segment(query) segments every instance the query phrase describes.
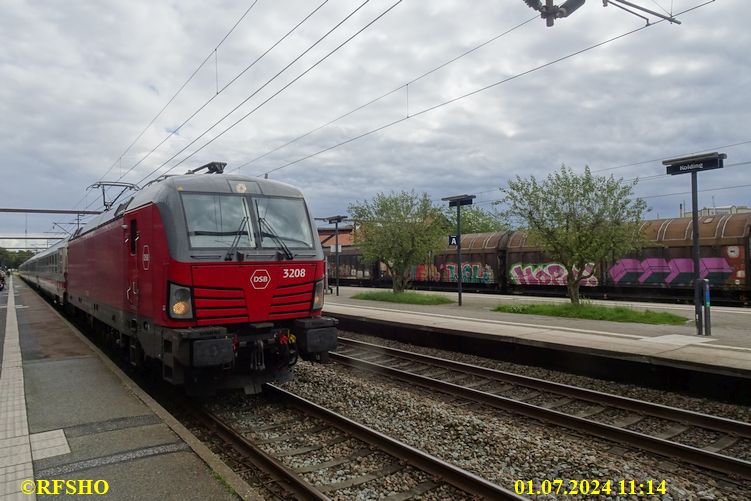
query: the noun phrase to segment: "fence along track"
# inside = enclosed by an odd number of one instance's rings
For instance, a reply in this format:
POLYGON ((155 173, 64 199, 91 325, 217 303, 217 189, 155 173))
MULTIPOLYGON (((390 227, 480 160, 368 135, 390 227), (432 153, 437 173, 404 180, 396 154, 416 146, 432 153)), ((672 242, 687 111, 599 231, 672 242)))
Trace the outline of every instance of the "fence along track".
MULTIPOLYGON (((718 453, 717 451, 731 447, 738 437, 751 438, 751 424, 675 408, 529 377, 371 344, 339 337, 340 345, 352 349, 365 350, 371 354, 399 359, 482 377, 492 382, 510 383, 560 395, 676 422, 669 436, 657 437, 557 411, 553 408, 537 406, 521 401, 412 373, 403 367, 399 369, 335 352, 331 352, 331 359, 339 363, 379 373, 473 401, 591 434, 612 441, 625 444, 661 455, 679 459, 695 465, 748 479, 751 478, 751 462, 718 453), (685 425, 700 427, 724 433, 724 437, 703 449, 674 442, 667 439, 689 429, 685 425)), ((623 426, 636 423, 632 420, 623 426)))

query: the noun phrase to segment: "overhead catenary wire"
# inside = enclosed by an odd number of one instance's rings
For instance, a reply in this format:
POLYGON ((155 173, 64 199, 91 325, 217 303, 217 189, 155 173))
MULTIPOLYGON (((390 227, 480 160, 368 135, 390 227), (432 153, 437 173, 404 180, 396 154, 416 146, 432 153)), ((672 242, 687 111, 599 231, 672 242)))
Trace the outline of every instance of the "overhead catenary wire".
MULTIPOLYGON (((672 16, 672 12, 670 12, 666 9, 660 4, 655 0, 651 0, 651 2, 657 6, 659 8, 666 14, 669 16, 672 16)), ((672 11, 672 6, 671 9, 672 11)))
POLYGON ((475 46, 433 68, 389 91, 360 105, 349 111, 277 147, 238 166, 232 168, 230 171, 238 170, 249 165, 294 143, 367 107, 403 89, 408 89, 409 86, 478 50, 492 43, 531 22, 537 19, 539 16, 533 16, 525 21, 516 25, 497 35, 475 46))
MULTIPOLYGON (((122 159, 127 153, 140 139, 149 128, 162 114, 182 91, 193 79, 203 67, 216 53, 218 49, 227 39, 242 21, 249 13, 259 0, 254 0, 248 8, 243 13, 215 47, 210 52, 172 96, 167 102, 132 141, 118 157, 115 161, 99 179, 100 182, 116 166, 121 163, 122 159)), ((85 196, 75 204, 74 207, 81 203, 85 198, 85 196)))
MULTIPOLYGON (((427 108, 412 114, 408 117, 404 117, 339 143, 273 169, 267 171, 267 174, 274 172, 321 154, 325 152, 379 131, 408 119, 428 112, 438 108, 465 98, 512 80, 539 70, 593 49, 643 30, 659 23, 658 22, 648 26, 643 26, 616 36, 610 38, 606 40, 535 67, 523 72, 513 75, 502 80, 475 90, 457 97, 427 108)), ((701 7, 705 3, 675 15, 680 15, 691 10, 701 7)), ((230 128, 236 126, 239 121, 233 124, 230 128)), ((191 156, 201 150, 200 149, 192 153, 191 156)), ((207 142, 201 149, 209 144, 207 142)), ((169 169, 174 169, 178 164, 169 169)), ((217 135, 212 141, 218 138, 217 135)), ((185 160, 190 157, 187 157, 180 162, 185 160)), ((223 133, 230 129, 228 128, 223 133)))
POLYGON ((716 146, 712 146, 686 153, 669 155, 659 158, 624 164, 616 166, 592 170, 593 173, 602 172, 610 170, 614 170, 662 161, 668 158, 676 158, 693 155, 706 152, 708 151, 717 150, 739 146, 747 144, 751 144, 751 139, 738 142, 716 146))
MULTIPOLYGON (((274 98, 312 70, 384 16, 402 2, 402 0, 397 1, 355 33, 321 58, 280 89, 232 124, 214 137, 178 162, 162 174, 169 172, 199 152, 220 137, 243 121, 256 111, 274 98)), ((139 182, 139 183, 151 176, 206 134, 228 116, 228 114, 213 125, 206 131, 183 148, 139 182)), ((283 71, 305 54, 303 53, 291 63, 281 71, 283 71)), ((337 27, 344 22, 357 11, 353 11, 350 15, 337 25, 337 27)), ((240 104, 242 105, 253 96, 251 96, 240 104)), ((368 1, 366 0, 358 9, 368 1)), ((311 50, 312 46, 304 52, 311 50)), ((233 111, 237 109, 240 105, 237 106, 233 111)))
MULTIPOLYGON (((604 41, 563 57, 531 69, 527 71, 513 76, 450 100, 412 114, 410 117, 419 115, 488 89, 500 84, 538 70, 592 49, 647 28, 648 27, 644 26, 639 28, 604 41)), ((372 130, 360 135, 319 151, 310 155, 268 171, 270 173, 294 164, 353 141, 405 120, 407 118, 403 118, 372 130)), ((707 4, 706 3, 677 14, 679 15, 707 4)), ((200 149, 190 155, 196 154, 200 149)), ((189 156, 185 158, 181 162, 186 160, 189 156)), ((208 142, 201 149, 209 144, 208 142)), ((233 126, 239 123, 238 121, 233 126)))
MULTIPOLYGON (((174 129, 159 143, 137 162, 133 165, 116 180, 121 180, 156 151, 160 147, 178 131, 209 104, 220 94, 231 85, 236 82, 241 75, 245 73, 308 20, 326 4, 330 0, 324 0, 286 33, 269 47, 252 62, 236 75, 215 94, 213 95, 182 122, 179 126, 174 129)), ((143 179, 147 178, 164 165, 163 163, 143 179)), ((96 203, 96 198, 86 206, 89 208, 96 203)), ((361 6, 370 1, 366 0, 361 6)), ((233 109, 229 114, 225 115, 225 117, 232 113, 233 109)), ((135 184, 141 184, 142 180, 135 184)), ((355 11, 359 10, 359 6, 355 11)), ((240 106, 239 104, 235 109, 240 106)))
MULTIPOLYGON (((722 187, 702 189, 697 190, 697 193, 711 192, 716 191, 720 191, 732 189, 739 188, 751 187, 751 184, 744 184, 742 185, 726 186, 722 187)), ((671 196, 684 195, 688 195, 692 193, 691 191, 684 191, 678 192, 664 194, 660 194, 650 195, 638 197, 638 198, 647 199, 657 198, 671 196)))
MULTIPOLYGON (((252 163, 289 145, 370 105, 382 99, 399 91, 409 85, 419 81, 436 72, 509 34, 537 19, 538 16, 534 16, 466 50, 460 54, 423 73, 394 89, 361 105, 354 109, 260 156, 240 166, 234 167, 232 171, 237 170, 252 163)), ((326 0, 310 13, 286 34, 265 51, 262 55, 238 74, 219 90, 220 93, 235 81, 259 60, 294 31, 329 0, 326 0)), ((212 96, 208 101, 192 114, 144 157, 117 179, 120 180, 149 156, 178 130, 182 127, 217 96, 212 96)))
MULTIPOLYGON (((304 161, 388 128, 439 108, 519 78, 576 56, 641 31, 657 25, 665 21, 663 18, 653 23, 634 29, 558 58, 543 64, 467 93, 392 121, 383 125, 305 156, 258 174, 257 176, 270 174, 304 161)), ((677 13, 672 17, 677 17, 700 8, 715 1, 710 0, 677 13)))
MULTIPOLYGON (((642 196, 638 195, 633 196, 633 198, 642 199, 648 199, 665 197, 669 196, 686 195, 691 195, 691 190, 678 192, 647 195, 642 196)), ((697 193, 707 192, 729 190, 729 189, 749 187, 751 184, 746 184, 742 185, 724 186, 719 187, 700 189, 697 193)), ((661 179, 669 176, 666 174, 658 174, 650 176, 635 178, 624 180, 626 182, 661 179)), ((503 198, 498 199, 475 201, 473 205, 499 204, 503 202, 503 198)), ((751 165, 751 160, 747 160, 724 165, 724 168, 729 168, 747 165, 751 165)), ((497 190, 488 190, 474 194, 481 194, 488 193, 497 190)), ((500 191, 502 188, 498 188, 500 191)))
MULTIPOLYGON (((751 141, 747 141, 743 143, 736 143, 739 144, 743 144, 751 141)), ((597 171, 594 172, 597 172, 603 170, 608 170, 606 169, 601 169, 597 171)), ((731 145, 726 145, 726 147, 729 146, 731 145)), ((635 164, 629 164, 632 165, 637 165, 635 164)), ((621 168, 619 167, 614 167, 617 168, 621 168)), ((663 196, 667 196, 665 195, 660 195, 663 196)), ((646 163, 648 162, 643 162, 646 163)), ((701 190, 704 191, 706 190, 701 190)), ((625 167, 624 165, 623 167, 625 167)))
MULTIPOLYGON (((671 177, 671 176, 664 172, 664 173, 645 176, 640 176, 622 180, 625 182, 632 182, 636 181, 640 182, 645 181, 649 181, 671 177)), ((742 161, 729 164, 725 164, 723 168, 730 168, 745 165, 751 164, 751 161, 742 161)), ((663 159, 651 161, 654 162, 662 161, 663 159)), ((592 171, 593 174, 596 171, 592 171)))
MULTIPOLYGON (((194 144, 228 117, 277 78, 295 63, 342 25, 350 18, 367 4, 370 0, 365 0, 333 27, 280 70, 237 105, 197 137, 164 162, 151 171, 138 183, 140 183, 156 173, 188 148, 194 144)), ((164 173, 168 172, 175 168, 178 164, 173 166, 164 173)))
POLYGON ((646 26, 642 26, 579 50, 516 74, 435 105, 428 107, 411 114, 392 121, 383 125, 300 158, 266 171, 265 174, 270 174, 309 159, 383 130, 416 117, 482 92, 527 75, 594 49, 643 30, 648 28, 657 24, 657 22, 652 25, 646 26))
MULTIPOLYGON (((122 163, 122 159, 127 153, 162 114, 180 93, 193 79, 197 74, 211 58, 212 56, 216 57, 218 48, 222 45, 257 3, 260 0, 254 0, 220 41, 210 52, 155 116, 151 120, 121 154, 118 158, 98 180, 101 181, 117 165, 122 163)), ((184 122, 170 133, 160 145, 184 126, 186 122, 184 122)), ((86 199, 88 192, 74 204, 74 208, 86 199)), ((128 172, 132 171, 136 167, 133 166, 116 180, 118 181, 122 180, 128 172)), ((86 207, 86 209, 90 208, 95 202, 90 202, 86 207)), ((212 100, 217 96, 215 95, 210 99, 212 100)), ((135 165, 146 159, 144 158, 135 165)), ((218 90, 217 94, 222 92, 218 90)), ((152 150, 149 155, 155 151, 152 150)), ((109 192, 109 187, 106 191, 109 192)))
POLYGON ((167 136, 127 170, 119 176, 118 181, 122 180, 123 178, 146 160, 158 149, 212 102, 221 94, 269 53, 306 22, 324 6, 330 0, 325 0, 317 6, 285 34, 270 46, 254 60, 232 78, 213 95, 194 111, 175 128, 169 132, 167 136))

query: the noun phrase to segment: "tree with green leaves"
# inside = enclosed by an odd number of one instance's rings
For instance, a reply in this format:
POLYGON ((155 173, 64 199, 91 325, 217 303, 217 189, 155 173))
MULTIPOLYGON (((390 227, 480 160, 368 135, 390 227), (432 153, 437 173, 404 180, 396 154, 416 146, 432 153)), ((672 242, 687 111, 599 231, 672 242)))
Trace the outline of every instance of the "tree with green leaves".
MULTIPOLYGON (((461 208, 461 234, 494 232, 507 230, 508 225, 503 214, 497 211, 487 211, 480 207, 473 205, 468 205, 461 208)), ((455 231, 457 224, 455 207, 444 207, 443 212, 449 224, 450 231, 455 231)))
POLYGON ((427 194, 417 195, 414 191, 408 192, 403 191, 398 193, 393 192, 388 195, 379 192, 371 201, 359 202, 349 205, 349 212, 355 224, 354 238, 356 243, 361 244, 364 259, 383 262, 391 275, 394 293, 402 292, 408 284, 410 268, 424 261, 431 252, 436 252, 445 246, 445 240, 448 230, 445 218, 439 208, 435 207, 427 194))
POLYGON ((11 268, 17 268, 22 263, 31 258, 35 254, 31 251, 11 251, 0 247, 0 267, 11 268))
POLYGON ((529 242, 540 247, 567 268, 567 288, 572 304, 579 304, 579 283, 595 274, 598 263, 638 250, 646 241, 640 229, 647 204, 641 199, 633 198, 633 189, 637 181, 629 183, 612 177, 593 176, 588 166, 580 176, 564 165, 559 171, 551 173, 545 180, 539 181, 533 176, 526 180, 518 176, 503 189, 508 215, 527 231, 529 242))

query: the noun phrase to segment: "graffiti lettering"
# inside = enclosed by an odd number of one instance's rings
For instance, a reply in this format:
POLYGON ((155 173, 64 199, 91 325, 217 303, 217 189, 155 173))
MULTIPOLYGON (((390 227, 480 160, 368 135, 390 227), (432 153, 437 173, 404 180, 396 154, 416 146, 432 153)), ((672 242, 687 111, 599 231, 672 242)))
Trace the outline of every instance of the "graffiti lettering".
MULTIPOLYGON (((538 263, 532 264, 516 263, 510 266, 509 271, 509 278, 512 283, 520 285, 559 285, 563 286, 567 284, 568 270, 564 265, 556 262, 548 262, 546 263, 538 263)), ((597 286, 598 282, 597 277, 593 275, 582 280, 580 284, 584 286, 597 286)), ((590 263, 585 266, 585 273, 590 274, 594 267, 594 263, 590 263)), ((578 271, 574 266, 573 271, 575 277, 578 276, 578 271)))
MULTIPOLYGON (((679 258, 668 260, 661 258, 650 258, 642 260, 628 258, 619 260, 608 270, 608 274, 615 284, 650 284, 689 285, 693 281, 694 267, 692 258, 679 258)), ((733 267, 723 257, 706 257, 700 259, 700 278, 706 279, 715 284, 720 284, 726 281, 734 271, 733 267)))
MULTIPOLYGON (((412 268, 410 274, 411 279, 417 282, 428 281, 457 282, 457 270, 456 263, 447 263, 440 266, 420 264, 412 268)), ((463 272, 462 279, 463 283, 488 284, 496 283, 495 277, 492 269, 490 265, 479 262, 462 263, 463 272)))
MULTIPOLYGON (((489 284, 495 282, 492 269, 489 265, 485 265, 481 263, 462 263, 462 283, 468 283, 489 284)), ((458 282, 456 263, 448 263, 445 265, 446 275, 446 281, 453 282, 458 282)))

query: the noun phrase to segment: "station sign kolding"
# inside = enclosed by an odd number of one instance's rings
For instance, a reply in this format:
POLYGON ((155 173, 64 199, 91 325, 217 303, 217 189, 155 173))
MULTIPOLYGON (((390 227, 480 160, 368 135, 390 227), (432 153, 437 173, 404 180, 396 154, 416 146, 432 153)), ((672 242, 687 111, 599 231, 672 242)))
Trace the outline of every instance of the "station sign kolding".
POLYGON ((449 207, 463 206, 468 205, 472 205, 474 197, 476 196, 466 196, 466 197, 454 200, 450 200, 449 203, 449 207))
POLYGON ((727 155, 714 153, 715 154, 693 157, 687 157, 679 159, 664 161, 663 164, 666 165, 666 174, 671 175, 690 173, 723 168, 723 160, 727 155))

